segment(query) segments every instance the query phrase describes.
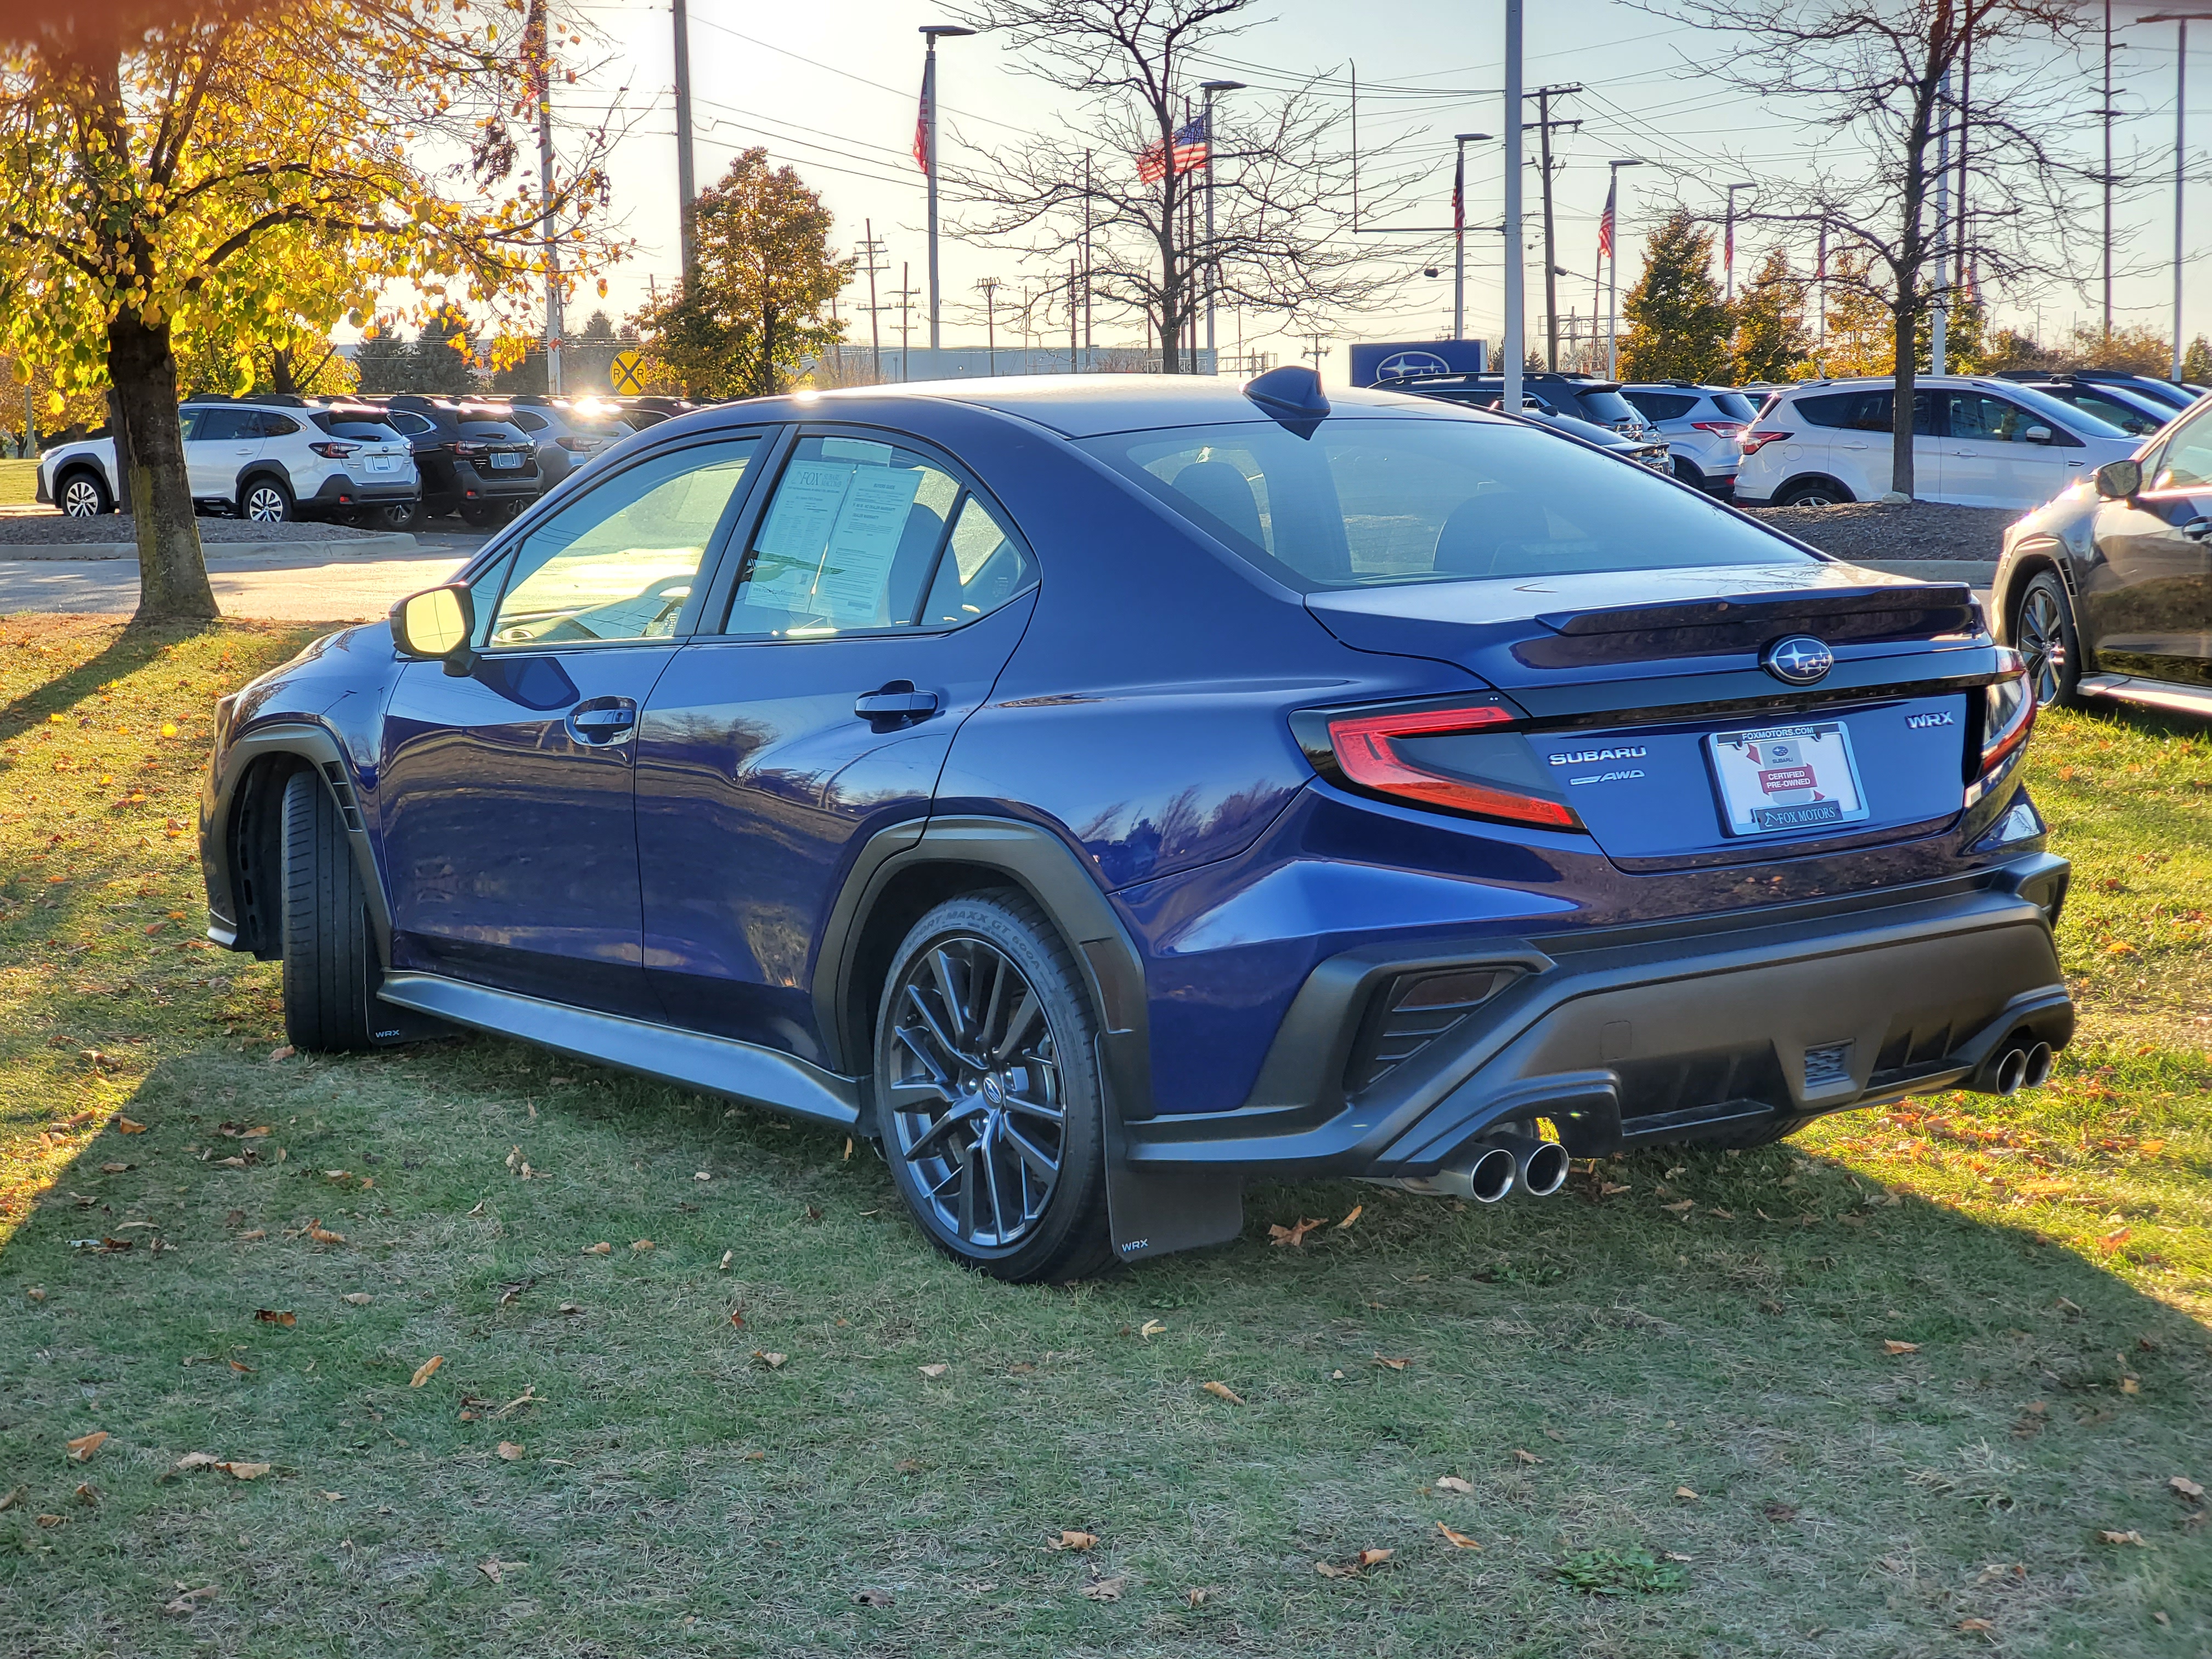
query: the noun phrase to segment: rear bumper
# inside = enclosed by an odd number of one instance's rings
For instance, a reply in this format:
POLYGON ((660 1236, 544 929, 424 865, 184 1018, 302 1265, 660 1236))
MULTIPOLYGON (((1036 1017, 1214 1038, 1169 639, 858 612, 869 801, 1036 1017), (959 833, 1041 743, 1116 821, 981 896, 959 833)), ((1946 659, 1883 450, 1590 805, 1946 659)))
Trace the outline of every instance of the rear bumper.
POLYGON ((1398 954, 1374 946, 1323 963, 1292 1003, 1249 1104, 1233 1111, 1130 1123, 1127 1161, 1138 1170, 1194 1165, 1310 1174, 1418 1176, 1455 1166, 1473 1142, 1505 1125, 1550 1119, 1573 1154, 1596 1157, 1636 1145, 1684 1140, 1977 1083, 1994 1055, 2016 1041, 2064 1046, 2075 1021, 2051 930, 2069 877, 2066 860, 2039 853, 1972 879, 1889 903, 1688 929, 1678 925, 1612 931, 1594 938, 1474 941, 1463 951, 1398 954), (1356 1095, 1340 1090, 1358 1030, 1377 996, 1402 972, 1459 964, 1520 969, 1511 986, 1356 1095))
POLYGON ((533 469, 531 472, 488 471, 478 468, 470 462, 456 466, 457 489, 464 499, 497 501, 533 499, 547 487, 546 481, 533 469))

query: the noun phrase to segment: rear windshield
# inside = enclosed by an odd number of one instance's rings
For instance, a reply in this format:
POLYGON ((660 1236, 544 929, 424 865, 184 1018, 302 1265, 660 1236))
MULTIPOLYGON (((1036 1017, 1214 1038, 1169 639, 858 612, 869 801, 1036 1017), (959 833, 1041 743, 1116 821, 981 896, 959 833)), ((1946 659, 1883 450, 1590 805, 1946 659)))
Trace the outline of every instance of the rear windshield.
POLYGON ((1271 421, 1126 433, 1082 441, 1086 451, 1275 579, 1301 591, 1728 564, 1814 563, 1812 555, 1643 468, 1532 428, 1479 420, 1329 417, 1305 438, 1271 421))
POLYGON ((1608 425, 1624 422, 1633 422, 1638 418, 1637 411, 1619 390, 1583 390, 1571 395, 1571 401, 1579 403, 1582 417, 1608 425))
POLYGON ((1712 394, 1711 401, 1715 408, 1725 419, 1747 422, 1756 418, 1758 408, 1752 400, 1739 392, 1723 392, 1712 394))
POLYGON ((1677 419, 1688 413, 1698 400, 1698 395, 1632 390, 1621 394, 1650 420, 1657 421, 1677 419))

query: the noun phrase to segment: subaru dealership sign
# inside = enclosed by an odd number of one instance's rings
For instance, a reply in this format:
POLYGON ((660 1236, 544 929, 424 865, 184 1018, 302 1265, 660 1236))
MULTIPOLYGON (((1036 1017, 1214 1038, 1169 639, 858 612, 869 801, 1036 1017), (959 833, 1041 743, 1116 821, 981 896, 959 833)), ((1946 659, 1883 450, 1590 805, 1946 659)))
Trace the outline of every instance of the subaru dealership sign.
POLYGON ((1350 349, 1350 381, 1353 386, 1372 386, 1379 380, 1411 375, 1486 372, 1488 368, 1486 343, 1478 338, 1400 343, 1353 343, 1350 349))

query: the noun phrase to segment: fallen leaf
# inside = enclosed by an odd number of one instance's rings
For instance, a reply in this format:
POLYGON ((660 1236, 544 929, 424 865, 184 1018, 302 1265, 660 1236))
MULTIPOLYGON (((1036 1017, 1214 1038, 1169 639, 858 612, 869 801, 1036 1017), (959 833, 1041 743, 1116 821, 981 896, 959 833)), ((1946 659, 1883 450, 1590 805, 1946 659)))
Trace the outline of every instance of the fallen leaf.
POLYGON ((101 1172, 110 1174, 125 1172, 135 1166, 126 1162, 110 1162, 100 1164, 101 1172))
POLYGON ((1471 1482, 1455 1475, 1443 1475, 1437 1478, 1432 1484, 1437 1489, 1464 1495, 1473 1495, 1474 1488, 1471 1482))
POLYGON ((502 1440, 497 1444, 496 1454, 502 1461, 517 1461, 525 1455, 523 1447, 516 1443, 502 1440))
POLYGON ((198 1468, 216 1467, 221 1461, 212 1455, 205 1452, 196 1451, 184 1455, 172 1468, 171 1474, 191 1471, 198 1468))
POLYGON ((1139 1328, 1138 1334, 1147 1341, 1154 1335, 1164 1334, 1168 1328, 1164 1322, 1157 1319, 1148 1319, 1139 1328))
POLYGON ((1062 1550, 1081 1552, 1093 1549, 1099 1540, 1096 1534, 1084 1531, 1062 1529, 1056 1540, 1048 1543, 1048 1547, 1057 1552, 1062 1550))
POLYGON ((2140 1532, 2133 1529, 2124 1531, 2106 1529, 2100 1529, 2097 1534, 2099 1541, 2110 1545, 2130 1545, 2138 1547, 2147 1547, 2140 1532))
POLYGON ((1694 1207, 1695 1202, 1694 1199, 1686 1199, 1679 1201, 1664 1205, 1661 1206, 1665 1212, 1675 1213, 1686 1212, 1694 1207))
POLYGON ((1891 1339, 1883 1340, 1883 1349, 1887 1354, 1893 1356, 1916 1352, 1919 1351, 1919 1344, 1891 1339))
POLYGON ((346 1293, 342 1298, 347 1304, 356 1306, 368 1306, 374 1300, 372 1294, 362 1292, 346 1293))
POLYGON ((1396 1370, 1403 1371, 1407 1367, 1410 1360, 1402 1358, 1395 1358, 1383 1356, 1377 1351, 1374 1355, 1374 1358, 1380 1365, 1396 1370))
POLYGON ((1483 1547, 1474 1539, 1455 1530, 1439 1520, 1435 1523, 1437 1530, 1455 1548, 1476 1550, 1480 1551, 1483 1547))
POLYGON ((948 1364, 941 1362, 921 1365, 917 1368, 921 1375, 933 1380, 945 1376, 949 1369, 948 1364))
POLYGON ((495 1559, 478 1564, 478 1569, 491 1583, 497 1584, 502 1583, 503 1564, 495 1559))
POLYGON ((572 1302, 563 1302, 556 1309, 556 1316, 580 1316, 585 1310, 581 1305, 572 1302))
POLYGON ((80 1503, 88 1507, 96 1507, 101 1496, 97 1490, 88 1483, 81 1483, 75 1488, 74 1495, 80 1503))
POLYGON ((255 1374, 255 1369, 234 1358, 228 1360, 228 1366, 234 1372, 244 1375, 255 1374))
POLYGON ((654 1248, 653 1241, 648 1238, 641 1238, 632 1242, 630 1248, 635 1253, 649 1250, 654 1248))
POLYGON ((188 1614, 195 1611, 200 1600, 214 1598, 217 1593, 216 1586, 208 1586, 183 1592, 165 1605, 161 1611, 173 1614, 188 1614))
POLYGON ((67 1455, 70 1460, 82 1463, 87 1462, 111 1436, 107 1431, 95 1431, 67 1442, 67 1455))
POLYGON ((1364 1205, 1355 1205, 1352 1208, 1336 1225, 1336 1230, 1341 1231, 1351 1228, 1358 1220, 1364 1212, 1364 1205))
POLYGON ((218 1471, 241 1481, 250 1481, 269 1474, 273 1467, 270 1463, 225 1461, 214 1465, 218 1471))
POLYGON ((1627 1184, 1608 1182, 1601 1181, 1599 1188, 1599 1195, 1603 1198, 1628 1193, 1633 1190, 1632 1187, 1627 1184))
POLYGON ((1732 1212, 1718 1206, 1713 1206, 1708 1209, 1708 1213, 1721 1218, 1732 1220, 1736 1218, 1732 1212))
POLYGON ((3 1512, 21 1502, 27 1495, 27 1488, 19 1486, 3 1494, 0 1494, 0 1512, 3 1512))
POLYGON ((1994 1626, 1990 1621, 1978 1618, 1967 1618, 1958 1622, 1954 1628, 1962 1632, 1985 1632, 1994 1630, 1994 1626))
POLYGON ((27 1298, 34 1303, 43 1303, 46 1298, 47 1293, 43 1287, 29 1287, 26 1292, 27 1298))
POLYGON ((1272 1224, 1269 1230, 1271 1243, 1278 1246, 1285 1245, 1302 1248, 1304 1237, 1307 1233, 1326 1224, 1326 1217, 1300 1220, 1291 1226, 1287 1227, 1272 1224))
POLYGON ((2139 1394, 2141 1387, 2139 1378, 2128 1375, 2121 1379, 2121 1390, 2124 1395, 2133 1395, 2139 1394))
POLYGON ((1546 1462, 1543 1458, 1522 1449, 1514 1449, 1513 1456, 1521 1462, 1530 1465, 1537 1465, 1546 1462))
POLYGON ((146 1133, 147 1125, 119 1115, 113 1121, 112 1126, 118 1133, 132 1135, 146 1133))
POLYGON ((1203 1391, 1236 1405, 1243 1406, 1247 1402, 1224 1382, 1218 1381, 1210 1381, 1203 1384, 1203 1391))
POLYGON ((343 1235, 324 1228, 318 1218, 310 1218, 306 1230, 307 1236, 314 1242, 320 1243, 342 1243, 346 1242, 343 1235))
POLYGON ((720 1270, 726 1271, 730 1267, 734 1254, 733 1250, 726 1250, 720 1262, 720 1270))
POLYGON ((781 1369, 787 1362, 788 1356, 783 1353, 755 1350, 752 1357, 771 1370, 781 1369))
POLYGON ((1691 1501, 1700 1501, 1700 1494, 1686 1486, 1678 1486, 1673 1495, 1677 1498, 1691 1501))
POLYGON ((286 1044, 273 1049, 267 1058, 270 1063, 282 1061, 295 1057, 296 1050, 293 1045, 286 1044))
POLYGON ((1194 1607, 1205 1604, 1211 1592, 1207 1588, 1194 1587, 1186 1590, 1185 1596, 1188 1604, 1194 1607))
POLYGON ((1778 1524, 1784 1524, 1793 1522, 1797 1518, 1798 1511, 1793 1507, 1778 1501, 1766 1504, 1762 1510, 1765 1518, 1778 1524))
POLYGON ((890 1590, 876 1589, 864 1589, 854 1593, 853 1599, 856 1604, 866 1607, 885 1607, 893 1605, 893 1595, 890 1590))
POLYGON ((2193 1500, 2201 1500, 2204 1495, 2204 1489, 2202 1485, 2185 1476, 2176 1475, 2170 1478, 2168 1484, 2171 1489, 2185 1498, 2193 1500))
POLYGON ((1079 1594, 1087 1599, 1102 1601, 1119 1601, 1127 1581, 1125 1575, 1110 1578, 1098 1579, 1080 1588, 1079 1594))
POLYGON ((55 1514, 46 1513, 34 1516, 36 1524, 41 1527, 49 1528, 59 1527, 66 1523, 66 1517, 55 1514))
POLYGON ((424 1385, 444 1363, 444 1356, 434 1355, 422 1364, 414 1372, 410 1381, 410 1388, 419 1388, 424 1385))

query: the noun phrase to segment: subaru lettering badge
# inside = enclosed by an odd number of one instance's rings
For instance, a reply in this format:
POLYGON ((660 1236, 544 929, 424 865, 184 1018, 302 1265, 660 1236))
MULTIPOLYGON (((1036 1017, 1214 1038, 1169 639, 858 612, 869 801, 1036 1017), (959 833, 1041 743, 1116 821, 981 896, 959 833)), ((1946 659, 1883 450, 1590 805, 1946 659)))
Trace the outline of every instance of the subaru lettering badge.
POLYGON ((1762 665, 1773 677, 1792 685, 1809 685, 1821 680, 1832 669, 1835 661, 1830 647, 1819 639, 1802 635, 1788 637, 1775 643, 1763 655, 1762 665))

